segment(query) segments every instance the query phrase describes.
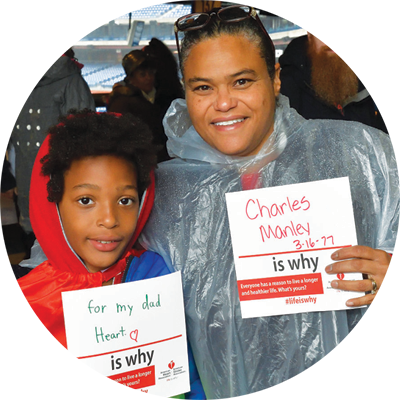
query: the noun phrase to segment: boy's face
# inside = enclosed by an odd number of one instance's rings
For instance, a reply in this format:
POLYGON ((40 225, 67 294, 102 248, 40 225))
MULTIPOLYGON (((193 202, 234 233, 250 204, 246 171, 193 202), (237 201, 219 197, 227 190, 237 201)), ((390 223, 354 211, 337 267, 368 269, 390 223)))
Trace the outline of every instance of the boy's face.
POLYGON ((74 161, 64 177, 64 193, 61 201, 58 205, 64 230, 70 245, 83 261, 90 272, 98 272, 114 264, 122 255, 134 232, 137 222, 139 206, 139 200, 137 184, 137 176, 134 165, 123 159, 107 155, 86 158, 74 161))

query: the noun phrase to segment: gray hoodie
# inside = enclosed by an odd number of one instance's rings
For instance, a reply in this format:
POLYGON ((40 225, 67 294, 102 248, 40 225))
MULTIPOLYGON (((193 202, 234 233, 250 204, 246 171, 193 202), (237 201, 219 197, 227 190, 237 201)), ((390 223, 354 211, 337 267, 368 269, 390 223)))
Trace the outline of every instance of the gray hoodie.
POLYGON ((18 194, 18 203, 21 213, 20 223, 26 231, 32 231, 29 219, 29 189, 31 172, 36 155, 45 137, 49 127, 57 123, 58 117, 67 113, 72 107, 79 110, 86 108, 95 109, 94 101, 87 84, 82 77, 81 68, 75 61, 55 51, 44 49, 37 49, 23 58, 18 68, 15 78, 8 89, 6 103, 8 124, 9 124, 11 140, 15 148, 16 177, 18 194))

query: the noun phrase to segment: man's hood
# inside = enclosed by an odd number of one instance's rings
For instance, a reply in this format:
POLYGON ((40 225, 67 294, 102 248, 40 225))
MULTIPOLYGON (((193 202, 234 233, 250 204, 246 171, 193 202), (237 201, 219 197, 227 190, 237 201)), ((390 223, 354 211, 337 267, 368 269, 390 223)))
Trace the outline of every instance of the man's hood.
POLYGON ((288 66, 295 66, 300 69, 302 69, 306 66, 307 62, 308 35, 304 35, 293 39, 287 46, 283 54, 280 56, 279 61, 281 68, 288 66))
MULTIPOLYGON (((307 34, 294 39, 287 45, 286 49, 279 58, 279 63, 282 69, 286 67, 291 67, 297 69, 298 76, 302 76, 305 82, 309 85, 311 84, 311 61, 308 56, 308 47, 309 43, 307 34)), ((361 101, 368 97, 379 89, 373 80, 361 73, 360 72, 358 83, 358 91, 361 92, 347 101, 346 104, 361 101)))

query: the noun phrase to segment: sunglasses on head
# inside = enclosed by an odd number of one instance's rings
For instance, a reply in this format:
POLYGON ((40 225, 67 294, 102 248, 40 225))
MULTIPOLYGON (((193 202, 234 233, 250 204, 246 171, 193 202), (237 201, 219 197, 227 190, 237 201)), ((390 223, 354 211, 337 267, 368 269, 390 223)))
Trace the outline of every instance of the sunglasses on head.
POLYGON ((178 53, 179 58, 180 60, 180 48, 178 36, 179 31, 183 32, 201 29, 206 26, 214 15, 221 21, 225 23, 233 23, 242 21, 249 18, 252 18, 256 21, 263 32, 269 40, 272 52, 275 54, 275 48, 273 43, 263 24, 258 16, 256 11, 253 7, 241 5, 236 5, 218 9, 214 9, 209 12, 195 13, 180 17, 174 24, 174 29, 178 53))

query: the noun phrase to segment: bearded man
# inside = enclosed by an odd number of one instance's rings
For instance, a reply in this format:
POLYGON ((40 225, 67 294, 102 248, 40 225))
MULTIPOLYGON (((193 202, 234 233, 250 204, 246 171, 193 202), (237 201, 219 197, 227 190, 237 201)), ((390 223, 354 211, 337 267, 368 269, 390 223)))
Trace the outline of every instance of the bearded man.
POLYGON ((279 60, 281 68, 281 93, 289 98, 290 105, 298 111, 305 119, 337 119, 357 121, 376 128, 388 133, 382 118, 373 100, 364 86, 352 70, 348 66, 334 51, 313 35, 309 34, 293 39, 289 44, 279 60))

